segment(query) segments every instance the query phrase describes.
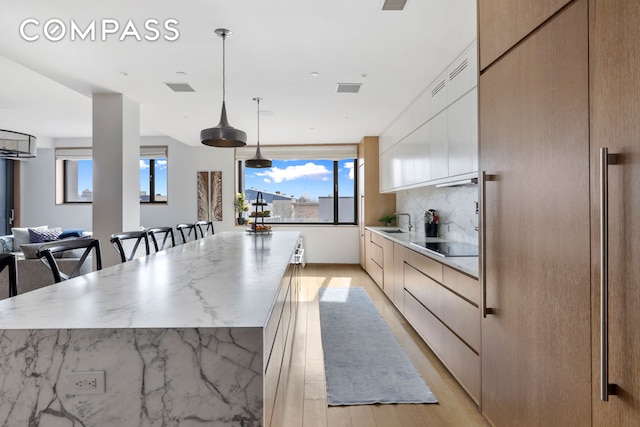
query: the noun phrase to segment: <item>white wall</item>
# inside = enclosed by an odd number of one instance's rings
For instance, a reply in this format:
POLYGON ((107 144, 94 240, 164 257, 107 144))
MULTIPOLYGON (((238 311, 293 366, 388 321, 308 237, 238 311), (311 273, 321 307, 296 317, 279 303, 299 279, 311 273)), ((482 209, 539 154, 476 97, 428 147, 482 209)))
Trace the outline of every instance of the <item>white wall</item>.
MULTIPOLYGON (((147 227, 167 225, 174 226, 181 222, 192 222, 196 220, 197 213, 196 190, 196 171, 222 171, 223 189, 223 221, 215 223, 215 231, 241 231, 245 229, 236 226, 233 205, 235 194, 235 179, 234 150, 229 148, 196 147, 188 146, 167 137, 141 137, 141 145, 168 145, 168 203, 164 205, 141 205, 140 210, 140 225, 147 227)), ((38 148, 37 157, 22 163, 21 176, 21 226, 47 225, 51 227, 92 229, 92 204, 55 205, 55 168, 54 149, 38 148)), ((358 228, 354 226, 286 226, 275 225, 275 229, 293 229, 301 232, 305 240, 305 255, 307 263, 346 263, 355 264, 359 262, 358 228)), ((91 140, 86 138, 56 139, 54 143, 56 147, 91 146, 91 140)))

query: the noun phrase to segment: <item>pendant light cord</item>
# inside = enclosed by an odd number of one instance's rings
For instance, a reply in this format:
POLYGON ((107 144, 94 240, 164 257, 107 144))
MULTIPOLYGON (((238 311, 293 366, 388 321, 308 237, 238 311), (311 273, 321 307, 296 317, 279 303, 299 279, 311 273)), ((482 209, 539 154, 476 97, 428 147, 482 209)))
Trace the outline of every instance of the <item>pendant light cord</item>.
POLYGON ((260 98, 256 98, 257 104, 257 145, 259 146, 260 143, 259 138, 260 131, 259 108, 260 98))
POLYGON ((221 34, 223 41, 223 74, 222 78, 223 96, 223 103, 225 102, 226 90, 226 64, 225 57, 226 59, 225 49, 226 33, 221 34))
POLYGON ((257 102, 257 145, 259 150, 260 140, 259 142, 260 126, 260 119, 259 111, 260 113, 259 106, 259 105, 261 98, 257 97, 252 99, 257 102))

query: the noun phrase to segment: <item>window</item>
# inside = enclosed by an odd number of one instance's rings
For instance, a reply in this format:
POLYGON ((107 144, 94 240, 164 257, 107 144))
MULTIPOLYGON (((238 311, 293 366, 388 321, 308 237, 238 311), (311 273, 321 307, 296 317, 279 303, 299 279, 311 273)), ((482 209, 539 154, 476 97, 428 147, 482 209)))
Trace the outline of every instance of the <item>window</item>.
MULTIPOLYGON (((90 203, 93 199, 93 179, 92 148, 59 148, 55 151, 57 175, 57 186, 56 203, 90 203)), ((140 148, 140 174, 139 191, 141 203, 166 203, 168 199, 167 188, 167 147, 144 146, 140 148)))
POLYGON ((259 191, 267 204, 263 209, 270 211, 270 215, 263 219, 265 223, 356 224, 356 168, 357 146, 294 146, 278 147, 268 146, 260 149, 263 155, 273 160, 273 168, 265 169, 244 168, 244 160, 253 157, 256 147, 247 147, 236 149, 239 171, 239 192, 244 192, 250 204, 256 200, 259 191))

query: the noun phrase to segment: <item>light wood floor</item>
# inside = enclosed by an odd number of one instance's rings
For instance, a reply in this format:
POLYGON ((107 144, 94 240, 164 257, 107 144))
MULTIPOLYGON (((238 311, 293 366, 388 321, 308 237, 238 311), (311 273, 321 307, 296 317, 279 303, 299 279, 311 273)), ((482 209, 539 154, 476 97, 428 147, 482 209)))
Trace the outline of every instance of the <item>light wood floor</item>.
POLYGON ((293 345, 293 360, 285 404, 285 426, 301 427, 322 426, 408 427, 417 426, 488 426, 477 407, 392 304, 359 265, 308 265, 302 271, 302 289, 293 345), (436 404, 365 405, 342 407, 328 407, 326 401, 326 389, 319 320, 318 291, 319 287, 364 287, 394 334, 396 338, 440 402, 436 404))

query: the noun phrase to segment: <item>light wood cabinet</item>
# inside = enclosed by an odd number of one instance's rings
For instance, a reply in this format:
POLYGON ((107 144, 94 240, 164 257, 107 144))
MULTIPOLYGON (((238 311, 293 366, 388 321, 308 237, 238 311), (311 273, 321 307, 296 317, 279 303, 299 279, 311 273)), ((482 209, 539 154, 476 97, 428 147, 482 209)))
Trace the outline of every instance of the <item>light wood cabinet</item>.
MULTIPOLYGON (((591 383, 590 281, 589 156, 589 114, 588 27, 587 0, 579 0, 572 3, 483 71, 479 84, 481 169, 491 175, 483 198, 486 226, 482 233, 485 245, 487 306, 492 310, 482 322, 482 412, 495 426, 587 425, 591 423, 590 387, 591 383)), ((501 8, 516 8, 526 2, 479 2, 483 14, 502 16, 501 8)), ((486 37, 492 37, 491 27, 486 31, 481 18, 480 36, 481 60, 496 54, 487 47, 486 37)), ((515 42, 509 24, 499 32, 510 43, 515 42)), ((528 20, 514 24, 526 31, 528 20)), ((560 3, 529 1, 528 5, 560 3)))
POLYGON ((409 322, 478 404, 480 400, 480 336, 480 314, 478 304, 471 301, 477 301, 479 297, 479 287, 478 280, 456 271, 432 259, 396 243, 394 249, 395 286, 394 293, 397 299, 402 294, 402 312, 409 322))
POLYGON ((393 271, 393 253, 394 251, 393 242, 369 230, 365 230, 366 250, 366 271, 376 283, 393 302, 393 286, 394 282, 393 271))
POLYGON ((484 69, 564 6, 572 0, 483 0, 478 2, 479 43, 480 51, 480 68, 484 69))
POLYGON ((381 194, 379 188, 379 161, 380 159, 378 149, 379 142, 377 137, 364 137, 358 146, 358 222, 360 234, 360 265, 366 270, 365 226, 374 225, 379 225, 378 219, 385 213, 389 214, 395 212, 395 194, 381 194))
POLYGON ((640 141, 640 80, 637 73, 640 67, 640 3, 636 0, 590 1, 591 40, 590 44, 591 108, 591 178, 592 282, 592 379, 593 424, 597 426, 640 426, 640 263, 637 258, 640 251, 640 227, 637 222, 640 209, 640 141), (600 238, 597 231, 600 225, 599 180, 599 149, 607 146, 610 152, 618 155, 617 164, 609 166, 609 222, 609 238, 607 244, 609 252, 609 315, 608 319, 609 339, 609 382, 617 385, 619 393, 605 402, 600 399, 600 320, 600 238))

